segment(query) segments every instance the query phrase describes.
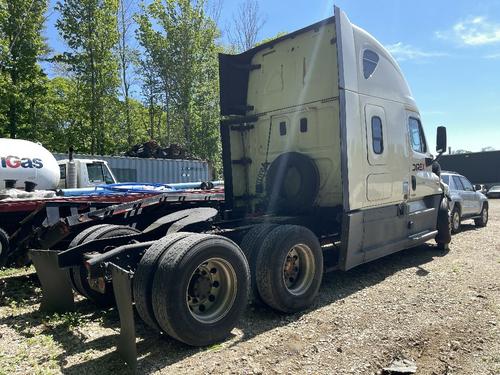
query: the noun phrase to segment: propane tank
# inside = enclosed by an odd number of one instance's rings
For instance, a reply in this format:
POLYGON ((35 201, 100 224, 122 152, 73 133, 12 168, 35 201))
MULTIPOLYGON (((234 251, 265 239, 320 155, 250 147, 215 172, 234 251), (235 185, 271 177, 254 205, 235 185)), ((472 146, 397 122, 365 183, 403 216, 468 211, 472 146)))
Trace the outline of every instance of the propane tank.
POLYGON ((8 184, 14 184, 16 189, 25 189, 26 186, 30 189, 35 186, 39 190, 43 190, 56 189, 59 183, 60 175, 58 163, 52 154, 46 149, 42 145, 25 140, 0 138, 0 189, 5 189, 6 180, 11 180, 8 184))
POLYGON ((69 150, 69 158, 68 156, 69 161, 67 167, 67 172, 66 187, 69 188, 76 188, 78 187, 77 182, 77 177, 76 164, 73 156, 74 152, 73 147, 70 147, 69 150))

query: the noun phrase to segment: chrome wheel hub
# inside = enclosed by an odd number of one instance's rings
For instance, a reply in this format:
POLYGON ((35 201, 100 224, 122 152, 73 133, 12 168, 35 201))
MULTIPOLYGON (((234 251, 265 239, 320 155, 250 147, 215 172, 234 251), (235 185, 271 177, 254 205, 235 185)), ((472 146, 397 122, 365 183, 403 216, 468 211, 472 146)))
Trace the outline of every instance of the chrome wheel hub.
POLYGON ((233 267, 228 261, 220 258, 211 258, 198 266, 191 276, 186 293, 186 301, 191 315, 197 320, 203 323, 208 324, 215 323, 224 317, 233 305, 237 291, 237 287, 236 274, 233 267))
POLYGON ((296 295, 300 295, 306 292, 310 286, 314 278, 315 268, 314 256, 312 251, 306 244, 298 244, 289 250, 283 264, 283 279, 285 286, 290 293, 296 295))

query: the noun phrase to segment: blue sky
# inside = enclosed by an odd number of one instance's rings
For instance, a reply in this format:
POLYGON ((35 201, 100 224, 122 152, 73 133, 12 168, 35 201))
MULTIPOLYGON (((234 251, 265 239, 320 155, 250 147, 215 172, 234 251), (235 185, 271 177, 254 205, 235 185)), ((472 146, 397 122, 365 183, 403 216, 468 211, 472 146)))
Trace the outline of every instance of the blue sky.
MULTIPOLYGON (((391 51, 402 67, 421 112, 429 145, 433 150, 435 145, 435 130, 438 125, 446 125, 448 130, 448 144, 454 149, 465 149, 477 152, 488 145, 500 150, 500 1, 491 0, 461 1, 443 0, 439 1, 355 0, 336 1, 314 0, 260 0, 260 9, 266 20, 260 35, 260 39, 273 36, 282 31, 290 32, 332 15, 334 3, 346 12, 351 21, 369 32, 391 51)), ((59 52, 65 48, 53 25, 57 16, 55 12, 49 18, 46 33, 50 47, 59 52)), ((240 1, 222 0, 222 10, 220 22, 222 29, 229 22, 240 1)))

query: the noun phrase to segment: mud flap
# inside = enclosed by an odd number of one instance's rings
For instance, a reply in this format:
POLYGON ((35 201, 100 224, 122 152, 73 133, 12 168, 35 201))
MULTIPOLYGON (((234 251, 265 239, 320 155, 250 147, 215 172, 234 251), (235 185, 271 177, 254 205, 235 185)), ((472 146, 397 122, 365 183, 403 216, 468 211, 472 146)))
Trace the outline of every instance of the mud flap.
POLYGON ((42 299, 40 309, 47 312, 62 312, 73 311, 75 307, 74 302, 74 298, 68 270, 59 268, 58 259, 58 251, 48 250, 30 250, 29 253, 42 287, 42 299))
POLYGON ((132 300, 132 296, 131 281, 132 273, 125 270, 111 263, 109 265, 112 275, 113 288, 120 319, 120 334, 117 347, 120 355, 129 366, 133 369, 135 369, 137 365, 137 354, 135 328, 133 307, 132 300))

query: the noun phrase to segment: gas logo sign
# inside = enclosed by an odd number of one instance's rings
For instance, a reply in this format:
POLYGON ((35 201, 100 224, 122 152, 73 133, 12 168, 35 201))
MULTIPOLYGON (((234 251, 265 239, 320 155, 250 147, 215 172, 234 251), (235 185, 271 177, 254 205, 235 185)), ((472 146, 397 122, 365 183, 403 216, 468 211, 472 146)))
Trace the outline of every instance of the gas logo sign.
POLYGON ((10 168, 14 169, 21 168, 25 168, 27 169, 32 168, 39 169, 43 168, 43 163, 42 159, 36 158, 30 159, 32 158, 21 158, 16 156, 10 155, 11 156, 1 157, 0 160, 0 164, 1 168, 10 168))

